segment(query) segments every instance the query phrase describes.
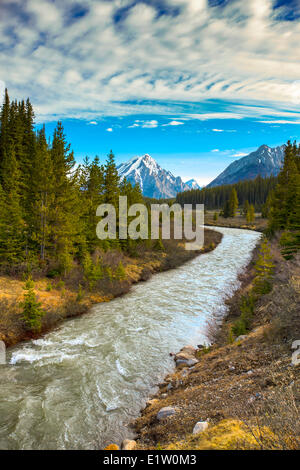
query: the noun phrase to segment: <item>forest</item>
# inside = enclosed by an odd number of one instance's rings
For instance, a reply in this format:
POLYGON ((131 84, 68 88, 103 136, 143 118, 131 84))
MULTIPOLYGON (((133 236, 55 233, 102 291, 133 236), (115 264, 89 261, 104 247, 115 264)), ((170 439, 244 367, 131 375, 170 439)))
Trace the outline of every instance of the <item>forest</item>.
POLYGON ((249 204, 254 206, 256 211, 261 211, 266 201, 269 194, 275 187, 277 183, 277 177, 272 176, 268 178, 263 178, 259 175, 256 179, 252 180, 241 181, 235 184, 229 185, 225 185, 209 188, 205 188, 198 190, 192 190, 179 193, 176 198, 176 202, 182 205, 185 204, 204 204, 206 209, 210 210, 219 209, 223 209, 230 196, 233 189, 236 191, 239 203, 243 207, 247 200, 249 204))
POLYGON ((47 140, 44 126, 39 130, 35 131, 34 112, 30 101, 11 101, 6 89, 0 117, 0 264, 2 272, 30 271, 35 266, 45 270, 52 269, 65 274, 71 269, 75 259, 81 263, 87 262, 89 256, 97 247, 106 250, 110 247, 126 251, 130 249, 135 242, 131 240, 99 240, 96 235, 96 209, 100 203, 112 203, 117 207, 119 195, 126 195, 128 199, 128 206, 134 203, 143 201, 142 194, 138 186, 133 187, 126 179, 120 182, 112 150, 102 164, 97 156, 91 161, 86 157, 83 164, 77 165, 70 145, 66 140, 62 123, 58 122, 51 139, 47 140))

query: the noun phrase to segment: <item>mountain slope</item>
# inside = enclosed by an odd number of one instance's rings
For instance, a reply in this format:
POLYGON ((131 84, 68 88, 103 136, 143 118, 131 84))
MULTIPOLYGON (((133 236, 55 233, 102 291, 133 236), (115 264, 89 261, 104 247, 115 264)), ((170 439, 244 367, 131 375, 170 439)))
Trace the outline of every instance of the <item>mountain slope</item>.
POLYGON ((176 177, 170 172, 160 167, 157 163, 150 155, 147 154, 139 157, 135 157, 129 161, 118 166, 118 171, 121 181, 124 177, 133 184, 137 183, 140 185, 143 195, 152 198, 170 198, 175 197, 177 193, 190 189, 190 187, 184 183, 180 177, 176 177))
POLYGON ((206 187, 220 186, 219 185, 236 183, 243 180, 248 180, 256 178, 259 175, 263 177, 267 177, 272 175, 276 176, 279 172, 283 162, 285 145, 280 146, 275 148, 271 148, 266 145, 261 145, 257 150, 242 158, 233 162, 216 178, 206 187))
POLYGON ((189 186, 189 189, 201 189, 199 185, 195 179, 192 179, 184 183, 188 186, 189 186))

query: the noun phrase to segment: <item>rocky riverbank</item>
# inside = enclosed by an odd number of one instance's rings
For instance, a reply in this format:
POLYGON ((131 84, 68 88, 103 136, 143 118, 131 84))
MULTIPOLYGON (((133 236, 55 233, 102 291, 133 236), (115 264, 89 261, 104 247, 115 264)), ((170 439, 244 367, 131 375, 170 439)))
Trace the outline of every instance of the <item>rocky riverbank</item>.
POLYGON ((277 241, 273 239, 271 251, 275 266, 272 292, 261 296, 255 305, 251 326, 245 335, 232 339, 229 333, 233 324, 241 315, 240 308, 242 300, 252 287, 254 276, 254 263, 258 255, 258 249, 254 250, 252 259, 247 268, 240 278, 241 286, 231 299, 228 299, 228 313, 220 328, 210 322, 207 332, 213 344, 209 347, 201 345, 197 350, 188 345, 174 356, 176 369, 173 374, 168 375, 159 387, 159 391, 150 399, 140 418, 135 421, 138 449, 300 449, 300 429, 299 420, 300 398, 300 366, 291 362, 293 341, 300 339, 300 255, 289 261, 285 261, 281 256, 277 241))

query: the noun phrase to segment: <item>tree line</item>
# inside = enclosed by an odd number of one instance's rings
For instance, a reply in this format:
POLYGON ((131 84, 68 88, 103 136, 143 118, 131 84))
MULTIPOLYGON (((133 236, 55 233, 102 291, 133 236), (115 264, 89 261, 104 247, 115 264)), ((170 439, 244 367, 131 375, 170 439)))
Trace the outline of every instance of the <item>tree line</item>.
POLYGON ((292 143, 288 141, 285 151, 285 156, 283 166, 278 176, 278 182, 274 190, 270 193, 265 206, 265 211, 269 221, 268 225, 268 229, 270 236, 277 231, 282 231, 280 242, 283 248, 283 255, 288 259, 292 257, 294 253, 300 249, 300 146, 296 142, 292 143))
POLYGON ((0 117, 0 266, 5 267, 19 266, 21 270, 27 265, 54 266, 62 273, 70 270, 75 260, 82 261, 97 248, 106 249, 112 247, 127 251, 135 242, 131 240, 99 240, 96 235, 96 207, 102 203, 111 203, 117 208, 119 195, 127 195, 128 205, 144 201, 138 185, 133 187, 126 179, 120 181, 115 163, 114 154, 110 152, 105 162, 101 164, 98 155, 91 162, 87 157, 81 165, 76 165, 74 155, 64 133, 62 123, 58 122, 51 139, 47 140, 44 126, 39 130, 35 131, 34 112, 29 99, 21 101, 11 101, 6 89, 0 117))
POLYGON ((176 201, 177 202, 182 205, 187 204, 204 204, 206 209, 211 210, 215 210, 224 209, 227 202, 230 198, 234 189, 235 191, 240 205, 244 206, 247 202, 251 205, 253 205, 256 211, 261 211, 268 198, 270 191, 274 189, 277 183, 277 177, 272 176, 268 178, 262 178, 261 176, 257 176, 254 180, 243 181, 229 185, 223 185, 215 187, 191 190, 180 193, 177 194, 176 201))

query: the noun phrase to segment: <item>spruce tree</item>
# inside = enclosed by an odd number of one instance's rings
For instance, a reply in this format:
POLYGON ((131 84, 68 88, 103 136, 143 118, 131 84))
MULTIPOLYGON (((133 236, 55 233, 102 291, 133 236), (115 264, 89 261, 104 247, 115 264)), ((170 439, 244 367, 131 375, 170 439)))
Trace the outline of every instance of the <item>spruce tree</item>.
POLYGON ((230 195, 229 202, 229 216, 231 217, 235 217, 237 209, 238 209, 238 203, 239 205, 238 199, 237 192, 235 188, 233 188, 230 195))

